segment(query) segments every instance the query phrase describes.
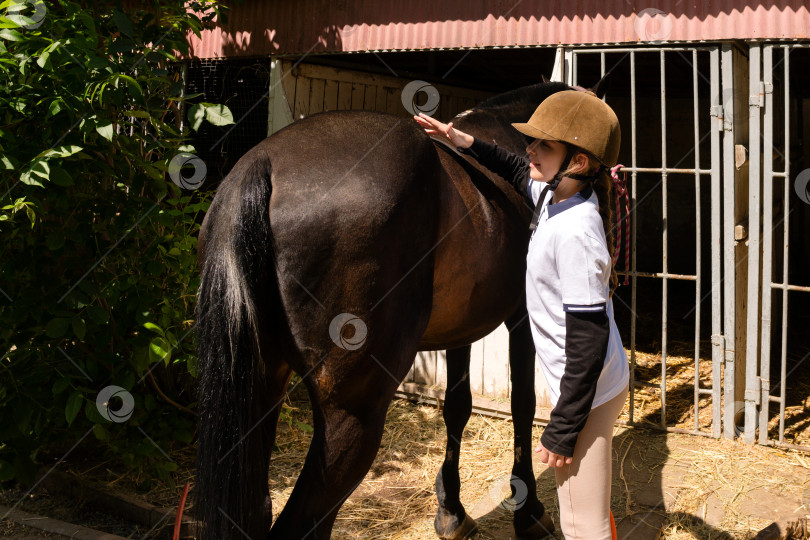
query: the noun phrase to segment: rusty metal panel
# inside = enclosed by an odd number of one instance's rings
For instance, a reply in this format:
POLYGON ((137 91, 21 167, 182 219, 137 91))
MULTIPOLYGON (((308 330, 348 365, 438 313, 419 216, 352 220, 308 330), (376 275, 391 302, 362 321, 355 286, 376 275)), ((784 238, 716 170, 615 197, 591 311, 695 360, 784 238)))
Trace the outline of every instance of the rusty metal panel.
POLYGON ((804 0, 788 0, 762 5, 756 0, 711 0, 704 2, 684 2, 680 0, 652 1, 644 7, 626 0, 488 0, 468 2, 462 0, 382 2, 367 0, 332 2, 320 0, 286 0, 273 2, 247 0, 233 6, 226 22, 216 28, 204 31, 201 38, 190 36, 192 56, 203 58, 281 54, 299 55, 309 53, 538 46, 691 42, 737 39, 810 40, 810 8, 804 0))

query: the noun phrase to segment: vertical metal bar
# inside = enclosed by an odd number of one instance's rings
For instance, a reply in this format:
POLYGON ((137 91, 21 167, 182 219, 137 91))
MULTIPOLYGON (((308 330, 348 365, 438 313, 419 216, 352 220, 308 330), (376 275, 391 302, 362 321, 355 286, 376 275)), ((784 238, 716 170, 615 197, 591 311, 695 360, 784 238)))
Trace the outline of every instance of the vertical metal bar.
POLYGON ((762 206, 763 210, 762 265, 762 284, 761 288, 762 304, 760 317, 761 333, 760 380, 759 443, 765 445, 768 441, 768 433, 770 381, 771 309, 772 292, 773 216, 773 93, 773 68, 772 59, 773 45, 764 45, 763 50, 763 77, 765 96, 765 103, 763 133, 763 173, 762 177, 763 191, 762 206))
POLYGON ((700 335, 701 293, 701 203, 700 151, 699 147, 700 143, 698 105, 698 57, 697 50, 692 49, 693 87, 693 104, 695 183, 695 211, 696 217, 695 240, 696 251, 695 310, 695 327, 694 386, 694 430, 699 431, 700 369, 700 335))
POLYGON ((726 345, 724 363, 724 436, 732 440, 735 436, 735 426, 734 417, 735 413, 736 333, 736 282, 735 239, 734 235, 735 223, 735 196, 736 190, 735 181, 734 104, 732 98, 735 86, 734 81, 734 49, 732 44, 722 44, 722 54, 723 122, 724 126, 723 139, 723 256, 724 260, 723 269, 724 288, 723 295, 724 302, 723 311, 724 316, 723 329, 726 345))
MULTIPOLYGON (((711 251, 712 261, 711 265, 712 345, 712 432, 714 437, 721 437, 721 370, 725 346, 722 334, 722 297, 721 293, 722 279, 721 228, 720 149, 720 133, 722 129, 722 116, 712 121, 721 123, 721 125, 711 125, 711 251)), ((716 114, 721 104, 720 83, 719 48, 713 48, 710 52, 710 95, 712 109, 716 114)))
POLYGON ((780 393, 779 443, 784 442, 784 434, 786 395, 786 369, 789 291, 786 287, 789 277, 789 216, 791 212, 790 205, 791 196, 790 169, 790 75, 789 59, 790 47, 784 46, 784 74, 783 78, 784 94, 784 148, 785 152, 784 179, 784 212, 783 237, 784 241, 783 252, 783 273, 782 282, 785 286, 782 292, 782 337, 781 358, 780 393))
POLYGON ((760 176, 761 157, 760 152, 760 108, 759 101, 761 69, 761 45, 755 42, 750 44, 749 53, 749 90, 748 94, 749 116, 749 154, 748 183, 749 189, 747 270, 748 268, 747 295, 747 326, 745 387, 745 422, 744 439, 746 443, 753 443, 755 439, 755 423, 757 419, 757 403, 759 396, 757 373, 758 368, 757 364, 760 305, 760 218, 761 206, 760 191, 761 187, 760 176))
POLYGON ((572 68, 572 84, 574 85, 578 85, 578 55, 574 53, 573 57, 572 68))
POLYGON ((563 80, 569 85, 575 85, 573 71, 574 73, 574 61, 575 55, 573 49, 567 48, 564 51, 564 59, 563 64, 564 78, 563 80))
MULTIPOLYGON (((606 60, 605 53, 603 50, 600 54, 600 79, 605 76, 606 60)), ((603 95, 603 101, 605 101, 605 97, 603 95)))
POLYGON ((661 119, 661 147, 662 187, 662 220, 663 228, 662 251, 662 271, 664 275, 662 279, 662 342, 661 365, 661 382, 660 386, 661 396, 661 426, 666 428, 666 375, 667 353, 667 322, 668 300, 668 281, 666 275, 668 271, 667 257, 668 253, 667 187, 666 156, 666 135, 667 131, 666 114, 666 98, 665 51, 660 51, 659 56, 661 101, 660 99, 661 119))
POLYGON ((635 51, 630 51, 631 106, 631 164, 632 168, 631 177, 631 211, 632 215, 631 222, 631 299, 630 368, 630 383, 629 396, 630 400, 629 417, 630 424, 634 423, 636 348, 636 338, 637 322, 636 318, 637 296, 637 216, 636 212, 637 190, 637 152, 636 137, 637 133, 636 114, 636 88, 635 51))

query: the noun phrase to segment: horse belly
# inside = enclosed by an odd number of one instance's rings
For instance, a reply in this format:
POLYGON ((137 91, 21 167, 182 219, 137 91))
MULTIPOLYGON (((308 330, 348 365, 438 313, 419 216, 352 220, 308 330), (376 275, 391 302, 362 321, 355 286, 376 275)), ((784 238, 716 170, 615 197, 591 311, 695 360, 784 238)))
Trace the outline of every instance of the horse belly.
POLYGON ((469 344, 489 334, 520 307, 525 294, 525 259, 528 240, 528 233, 519 212, 515 210, 514 199, 503 194, 483 193, 464 175, 454 174, 453 164, 444 163, 449 172, 442 180, 439 233, 435 256, 433 299, 430 319, 419 345, 419 350, 447 349, 469 344))

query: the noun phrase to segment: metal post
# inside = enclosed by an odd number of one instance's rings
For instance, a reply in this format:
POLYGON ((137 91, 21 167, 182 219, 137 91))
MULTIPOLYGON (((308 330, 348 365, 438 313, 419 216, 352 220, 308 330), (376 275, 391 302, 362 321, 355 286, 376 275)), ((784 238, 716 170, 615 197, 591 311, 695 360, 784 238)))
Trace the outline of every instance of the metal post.
POLYGON ((575 75, 574 76, 575 67, 574 62, 575 57, 573 49, 568 48, 564 50, 564 61, 563 65, 564 73, 563 71, 564 81, 569 85, 574 85, 575 75))
POLYGON ((762 265, 762 306, 760 315, 761 335, 760 382, 759 443, 765 445, 768 441, 768 432, 767 428, 769 417, 771 322, 773 230, 773 89, 772 45, 764 45, 763 50, 763 83, 765 95, 764 105, 763 146, 763 174, 762 178, 763 188, 762 206, 763 210, 762 265))
POLYGON ((571 69, 571 78, 572 80, 571 85, 578 85, 578 55, 573 55, 573 59, 571 69))
POLYGON ((631 175, 631 234, 631 307, 630 362, 630 387, 629 394, 630 401, 629 418, 630 424, 634 422, 634 403, 636 382, 635 378, 636 356, 636 337, 637 323, 636 319, 637 297, 637 215, 636 211, 637 195, 637 147, 636 138, 637 132, 636 125, 636 87, 635 52, 631 50, 630 55, 631 99, 631 164, 632 168, 631 175))
POLYGON ((694 430, 699 431, 699 406, 701 390, 700 385, 700 347, 701 283, 701 204, 700 149, 699 119, 698 110, 698 65, 697 50, 692 50, 693 99, 694 146, 695 190, 695 217, 696 221, 695 236, 696 257, 695 284, 695 326, 694 383, 694 430))
POLYGON ((662 278, 662 341, 661 364, 661 381, 660 385, 661 397, 661 426, 666 428, 666 372, 667 350, 667 322, 668 300, 668 281, 666 275, 668 271, 667 259, 668 255, 668 232, 667 209, 667 182, 666 135, 667 131, 666 120, 666 94, 665 61, 665 52, 661 50, 659 63, 660 69, 660 83, 661 99, 660 103, 661 113, 661 143, 662 207, 663 236, 662 243, 662 271, 665 277, 662 278))
POLYGON ((557 47, 555 53, 555 58, 552 73, 549 79, 550 81, 565 82, 566 80, 566 62, 567 56, 563 47, 557 47))
POLYGON ((749 444, 754 442, 757 416, 757 403, 759 399, 759 391, 757 370, 760 300, 760 219, 761 205, 760 192, 761 188, 760 177, 760 105, 761 49, 759 43, 751 43, 749 51, 749 95, 748 99, 749 111, 749 167, 748 244, 747 318, 746 367, 745 379, 746 383, 745 396, 745 420, 744 441, 749 444))
POLYGON ((712 433, 714 437, 721 437, 721 369, 724 356, 725 344, 722 334, 722 319, 721 288, 722 284, 721 223, 721 215, 720 134, 723 129, 723 118, 717 114, 721 105, 720 84, 720 56, 719 49, 715 48, 710 51, 710 88, 713 123, 711 127, 711 273, 712 287, 711 291, 712 331, 712 433))
POLYGON ((784 53, 784 74, 783 78, 784 84, 784 146, 785 150, 784 169, 784 196, 783 271, 782 282, 783 286, 782 299, 782 338, 781 357, 779 442, 784 443, 785 406, 786 402, 786 364, 788 320, 788 313, 789 245, 789 216, 791 212, 790 203, 791 198, 790 165, 790 68, 789 56, 790 50, 786 45, 783 49, 784 53))
POLYGON ((736 243, 734 235, 735 223, 735 193, 736 195, 734 156, 735 149, 734 130, 734 111, 733 102, 725 97, 734 90, 734 50, 732 44, 723 44, 722 49, 722 86, 724 94, 723 107, 723 202, 723 252, 724 307, 723 333, 725 337, 724 402, 724 437, 731 439, 735 437, 735 383, 736 367, 735 363, 736 347, 736 282, 735 253, 736 243))

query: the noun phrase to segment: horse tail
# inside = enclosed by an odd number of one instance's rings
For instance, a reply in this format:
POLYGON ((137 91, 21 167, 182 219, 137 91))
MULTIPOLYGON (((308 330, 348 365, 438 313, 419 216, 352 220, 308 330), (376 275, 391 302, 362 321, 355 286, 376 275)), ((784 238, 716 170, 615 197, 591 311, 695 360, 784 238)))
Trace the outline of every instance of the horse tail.
POLYGON ((223 181, 208 211, 200 233, 200 255, 201 279, 199 287, 196 319, 199 371, 199 426, 195 508, 200 527, 197 537, 203 539, 221 539, 241 536, 239 529, 255 538, 266 536, 272 517, 268 500, 268 460, 272 445, 259 425, 271 405, 267 405, 268 369, 262 361, 262 336, 267 334, 268 306, 278 295, 278 284, 273 270, 269 213, 271 162, 265 152, 258 147, 244 157, 223 181))

